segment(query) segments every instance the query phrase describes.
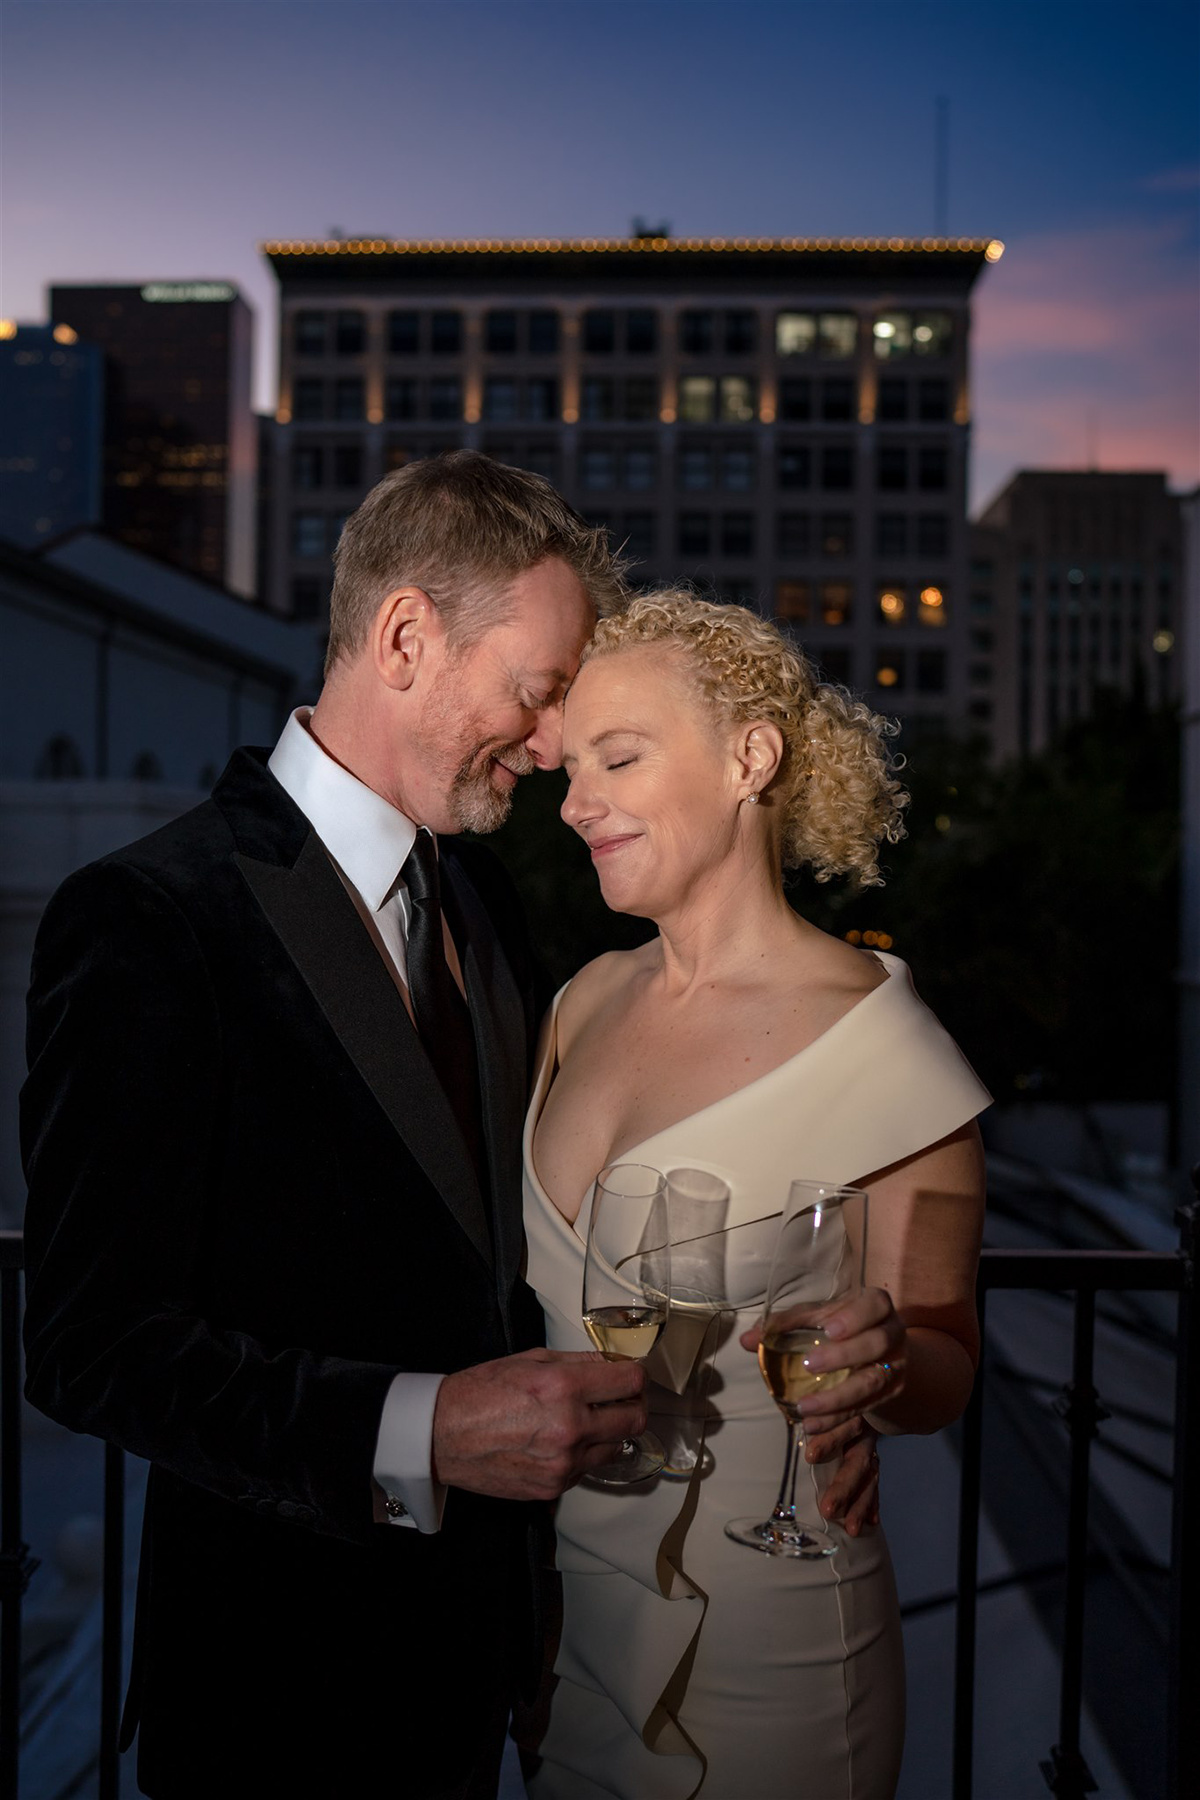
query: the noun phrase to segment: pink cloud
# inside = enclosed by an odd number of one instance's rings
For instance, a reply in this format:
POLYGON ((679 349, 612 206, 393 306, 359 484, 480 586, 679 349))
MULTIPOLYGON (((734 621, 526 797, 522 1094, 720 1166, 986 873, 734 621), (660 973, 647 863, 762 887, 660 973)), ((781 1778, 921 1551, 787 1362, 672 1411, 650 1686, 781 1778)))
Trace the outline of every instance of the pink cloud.
POLYGON ((1200 480, 1200 357, 1196 331, 1197 269, 1187 220, 1167 220, 1036 235, 1010 244, 1000 265, 988 271, 977 292, 974 309, 975 497, 985 500, 1016 467, 1077 466, 1163 468, 1176 486, 1190 487, 1200 480))

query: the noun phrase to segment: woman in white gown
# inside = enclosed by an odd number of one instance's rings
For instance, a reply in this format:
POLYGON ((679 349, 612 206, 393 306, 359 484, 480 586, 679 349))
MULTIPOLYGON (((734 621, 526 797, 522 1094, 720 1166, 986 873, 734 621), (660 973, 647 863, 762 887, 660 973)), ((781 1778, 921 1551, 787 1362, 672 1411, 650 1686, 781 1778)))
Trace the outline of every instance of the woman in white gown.
MULTIPOLYGON (((810 1441, 827 1456, 863 1430, 933 1432, 962 1411, 978 1351, 973 1291, 982 1213, 982 1161, 974 1119, 989 1096, 916 993, 901 960, 862 953, 801 920, 783 898, 782 868, 801 864, 878 883, 877 845, 900 837, 903 797, 890 769, 884 722, 815 675, 777 630, 743 610, 667 593, 645 596, 598 628, 566 705, 564 818, 588 842, 609 906, 655 920, 660 936, 639 950, 598 958, 558 995, 547 1023, 525 1139, 528 1278, 542 1299, 552 1349, 586 1349, 580 1314, 586 1220, 595 1173, 613 1160, 709 1170, 730 1186, 730 1256, 740 1223, 778 1214, 794 1177, 866 1186, 871 1196, 867 1290, 844 1310, 830 1367, 851 1366, 841 1387, 805 1403, 810 1441)), ((899 1619, 886 1545, 861 1498, 833 1529, 840 1547, 820 1562, 760 1556, 723 1535, 728 1518, 769 1512, 782 1461, 785 1431, 747 1347, 730 1328, 693 1363, 670 1352, 672 1326, 650 1367, 670 1433, 691 1428, 699 1451, 691 1478, 607 1489, 585 1482, 562 1497, 556 1518, 565 1617, 551 1717, 531 1791, 536 1800, 888 1800, 898 1777, 905 1707, 899 1619)), ((825 1486, 809 1466, 814 1509, 825 1486)))

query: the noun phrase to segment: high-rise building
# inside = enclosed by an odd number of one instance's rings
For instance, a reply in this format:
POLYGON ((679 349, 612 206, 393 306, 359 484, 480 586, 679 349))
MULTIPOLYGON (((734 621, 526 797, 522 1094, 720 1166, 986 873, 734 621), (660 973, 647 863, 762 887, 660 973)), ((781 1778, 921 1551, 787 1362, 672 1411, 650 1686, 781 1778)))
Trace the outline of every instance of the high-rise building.
POLYGON ((635 563, 639 582, 688 580, 790 623, 830 676, 930 732, 961 727, 968 717, 967 517, 969 295, 976 276, 1003 248, 988 240, 679 240, 645 237, 612 241, 421 243, 380 240, 269 243, 263 248, 281 284, 280 374, 266 602, 279 612, 318 617, 327 602, 331 552, 346 516, 375 481, 414 457, 465 444, 546 475, 589 518, 605 524, 635 563))
POLYGON ((28 325, 0 320, 0 537, 27 550, 48 543, 72 530, 96 523, 100 517, 103 402, 103 360, 95 346, 81 342, 69 326, 28 325))
POLYGON ((1178 690, 1177 636, 1181 583, 1182 537, 1180 499, 1169 491, 1162 472, 1019 471, 984 510, 971 530, 967 679, 971 710, 986 707, 993 750, 1000 757, 1038 752, 1069 722, 1088 714, 1098 689, 1129 693, 1138 682, 1153 701, 1169 700, 1178 690))
POLYGON ((106 389, 102 518, 105 528, 135 549, 250 597, 254 592, 256 430, 250 399, 251 311, 228 282, 153 282, 141 286, 57 285, 49 291, 54 325, 68 327, 104 352, 106 389))

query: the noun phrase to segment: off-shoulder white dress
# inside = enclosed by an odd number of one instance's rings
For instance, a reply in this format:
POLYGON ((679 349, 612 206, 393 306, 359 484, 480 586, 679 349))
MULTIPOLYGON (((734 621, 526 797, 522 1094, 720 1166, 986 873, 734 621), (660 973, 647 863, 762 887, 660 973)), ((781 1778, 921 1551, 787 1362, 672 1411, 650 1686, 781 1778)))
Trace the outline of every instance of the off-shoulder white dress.
MULTIPOLYGON (((783 1423, 731 1321, 721 1320, 698 1346, 694 1320, 673 1321, 655 1353, 652 1425, 675 1446, 690 1433, 698 1454, 692 1478, 619 1488, 578 1485, 558 1503, 556 1526, 565 1613, 551 1721, 530 1793, 541 1800, 889 1800, 898 1779, 904 1720, 904 1671, 895 1587, 882 1531, 842 1540, 833 1557, 813 1562, 762 1556, 724 1537, 730 1517, 769 1514, 786 1445, 783 1423)), ((905 963, 884 955, 889 977, 812 1045, 763 1077, 628 1150, 621 1160, 709 1170, 730 1184, 729 1256, 762 1235, 748 1223, 778 1214, 795 1177, 850 1183, 939 1141, 983 1110, 990 1097, 952 1041, 916 995, 905 963)), ((542 1302, 551 1349, 588 1349, 580 1320, 583 1259, 590 1195, 572 1227, 539 1184, 532 1153, 534 1129, 557 1069, 556 1022, 560 994, 549 1017, 525 1134, 525 1209, 530 1281, 542 1302)), ((810 1518, 822 1474, 806 1467, 800 1480, 811 1482, 810 1518)))

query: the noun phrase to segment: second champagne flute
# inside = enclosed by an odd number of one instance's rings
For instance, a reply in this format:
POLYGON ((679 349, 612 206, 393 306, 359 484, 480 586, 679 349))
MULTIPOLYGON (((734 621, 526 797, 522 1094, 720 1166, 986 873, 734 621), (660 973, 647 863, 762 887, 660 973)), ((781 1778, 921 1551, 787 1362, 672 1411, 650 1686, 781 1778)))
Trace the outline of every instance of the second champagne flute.
MULTIPOLYGON (((670 1253, 666 1183, 661 1172, 643 1164, 617 1164, 606 1167, 596 1179, 588 1227, 583 1283, 583 1324, 591 1341, 608 1361, 645 1361, 667 1324, 670 1287, 670 1253)), ((665 1456, 661 1445, 648 1431, 638 1438, 624 1440, 614 1461, 590 1472, 588 1477, 605 1485, 622 1485, 647 1479, 662 1470, 665 1456)))

